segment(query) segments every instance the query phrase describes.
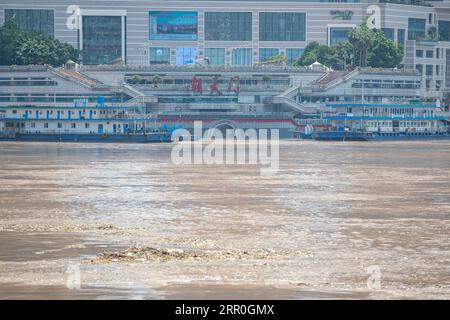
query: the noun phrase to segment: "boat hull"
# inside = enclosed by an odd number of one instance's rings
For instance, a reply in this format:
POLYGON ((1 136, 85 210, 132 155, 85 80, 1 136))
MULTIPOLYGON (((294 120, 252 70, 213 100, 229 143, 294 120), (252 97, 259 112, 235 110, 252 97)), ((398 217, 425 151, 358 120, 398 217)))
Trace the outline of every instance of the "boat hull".
POLYGON ((156 143, 171 142, 171 136, 167 133, 150 133, 148 134, 110 134, 106 135, 98 134, 16 134, 15 136, 7 137, 0 137, 0 141, 18 141, 41 142, 87 142, 98 143, 156 143))
POLYGON ((333 132, 321 132, 313 134, 313 139, 319 141, 398 141, 437 140, 450 140, 450 134, 446 133, 435 134, 429 133, 381 133, 383 134, 367 132, 338 131, 333 132))
POLYGON ((315 133, 312 135, 312 139, 319 141, 370 141, 372 135, 363 133, 347 131, 334 131, 330 132, 326 131, 325 132, 321 132, 315 133))

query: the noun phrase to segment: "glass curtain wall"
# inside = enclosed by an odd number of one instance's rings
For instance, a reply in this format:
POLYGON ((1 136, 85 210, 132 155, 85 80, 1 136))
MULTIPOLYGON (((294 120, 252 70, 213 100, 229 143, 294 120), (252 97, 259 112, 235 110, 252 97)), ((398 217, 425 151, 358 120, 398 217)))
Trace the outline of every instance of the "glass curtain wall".
POLYGON ((22 29, 34 31, 42 33, 45 35, 53 37, 54 35, 54 10, 27 9, 5 9, 5 21, 13 20, 17 26, 22 29))
POLYGON ((211 41, 252 41, 252 12, 205 12, 205 39, 211 41))
POLYGON ((122 57, 122 16, 82 16, 83 48, 83 64, 106 64, 122 57))

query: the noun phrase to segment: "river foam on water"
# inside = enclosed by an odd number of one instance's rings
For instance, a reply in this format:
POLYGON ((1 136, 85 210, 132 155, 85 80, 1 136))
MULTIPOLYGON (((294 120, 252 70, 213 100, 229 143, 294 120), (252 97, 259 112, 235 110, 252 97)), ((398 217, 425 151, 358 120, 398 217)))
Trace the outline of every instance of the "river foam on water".
POLYGON ((58 298, 139 299, 170 298, 228 298, 288 299, 321 298, 325 299, 384 298, 450 298, 450 142, 357 142, 335 143, 304 141, 281 141, 279 172, 271 176, 262 176, 257 165, 174 165, 170 159, 172 145, 20 143, 0 143, 0 299, 58 298))

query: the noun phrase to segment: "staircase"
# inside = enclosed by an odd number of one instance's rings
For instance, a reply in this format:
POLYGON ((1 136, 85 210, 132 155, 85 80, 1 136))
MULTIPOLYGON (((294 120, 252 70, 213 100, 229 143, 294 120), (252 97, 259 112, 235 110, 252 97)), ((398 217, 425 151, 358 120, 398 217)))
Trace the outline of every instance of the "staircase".
POLYGON ((58 76, 66 80, 74 82, 84 87, 91 89, 95 89, 99 90, 105 89, 106 85, 101 82, 86 75, 76 70, 67 69, 61 68, 56 68, 49 66, 48 67, 49 72, 58 76))
POLYGON ((149 103, 154 103, 158 102, 157 97, 152 95, 153 96, 150 96, 146 95, 135 88, 129 85, 124 85, 120 86, 112 86, 109 88, 110 92, 117 93, 122 93, 127 95, 131 97, 131 99, 125 102, 124 105, 139 105, 149 103))
POLYGON ((307 107, 302 104, 295 101, 295 96, 300 93, 311 93, 313 89, 309 86, 304 87, 301 83, 297 83, 280 94, 276 96, 266 98, 266 103, 283 105, 287 107, 292 110, 301 114, 317 114, 317 109, 312 107, 307 107))
POLYGON ((266 103, 273 104, 277 104, 282 105, 289 108, 290 109, 303 115, 307 114, 311 115, 313 114, 317 114, 318 108, 314 107, 307 107, 300 103, 299 103, 292 99, 281 95, 277 96, 275 96, 266 98, 266 103))
POLYGON ((124 94, 132 98, 123 104, 125 105, 144 105, 147 103, 157 103, 157 96, 148 96, 141 92, 135 88, 127 84, 119 86, 111 86, 107 85, 76 70, 59 68, 48 66, 48 71, 66 80, 74 82, 84 87, 88 88, 92 90, 101 90, 108 91, 114 93, 124 94))
POLYGON ((311 83, 311 87, 322 90, 326 90, 330 89, 339 84, 345 81, 346 81, 355 75, 359 73, 359 72, 358 68, 350 72, 346 71, 333 71, 329 72, 326 74, 321 78, 311 83))

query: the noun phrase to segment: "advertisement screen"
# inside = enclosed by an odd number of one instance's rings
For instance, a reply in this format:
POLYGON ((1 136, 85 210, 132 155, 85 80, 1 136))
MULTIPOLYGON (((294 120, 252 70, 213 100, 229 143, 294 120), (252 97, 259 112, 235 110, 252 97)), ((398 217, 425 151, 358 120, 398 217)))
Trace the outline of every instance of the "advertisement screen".
POLYGON ((150 33, 149 31, 150 40, 197 40, 197 12, 178 12, 158 11, 153 12, 149 12, 150 25, 150 33))

